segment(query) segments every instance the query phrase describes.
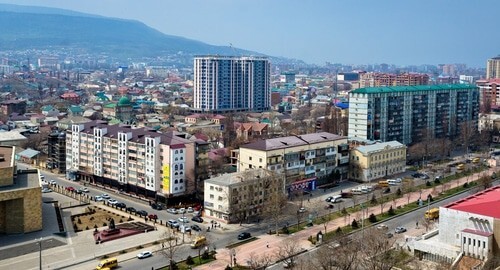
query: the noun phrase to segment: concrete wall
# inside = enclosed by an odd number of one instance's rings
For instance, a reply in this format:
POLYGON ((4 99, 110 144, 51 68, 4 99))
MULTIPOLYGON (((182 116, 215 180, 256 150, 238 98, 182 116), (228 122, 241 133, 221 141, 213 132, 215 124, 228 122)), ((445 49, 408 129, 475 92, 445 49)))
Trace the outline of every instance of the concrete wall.
POLYGON ((42 230, 42 205, 41 190, 39 186, 34 188, 13 190, 11 191, 0 192, 0 233, 24 233, 42 230))
POLYGON ((498 256, 500 255, 500 219, 495 219, 494 222, 494 227, 493 234, 494 232, 493 241, 493 247, 492 247, 494 256, 495 255, 498 256))
POLYGON ((481 230, 479 231, 492 232, 493 230, 493 218, 460 211, 442 207, 440 207, 439 230, 439 241, 447 244, 456 246, 461 247, 461 239, 460 235, 462 230, 466 229, 481 230))

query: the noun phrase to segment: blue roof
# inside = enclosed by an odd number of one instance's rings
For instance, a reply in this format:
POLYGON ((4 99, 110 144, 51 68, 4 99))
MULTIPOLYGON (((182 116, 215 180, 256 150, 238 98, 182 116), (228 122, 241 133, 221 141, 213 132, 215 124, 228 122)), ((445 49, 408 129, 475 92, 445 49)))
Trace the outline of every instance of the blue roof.
POLYGON ((336 105, 335 106, 341 109, 347 109, 349 108, 349 104, 348 103, 338 102, 334 104, 336 105))

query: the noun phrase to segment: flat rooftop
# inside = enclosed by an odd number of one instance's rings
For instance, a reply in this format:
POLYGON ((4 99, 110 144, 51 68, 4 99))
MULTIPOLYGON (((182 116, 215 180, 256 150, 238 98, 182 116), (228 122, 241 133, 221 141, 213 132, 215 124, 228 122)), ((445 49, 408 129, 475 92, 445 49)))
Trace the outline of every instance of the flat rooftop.
POLYGON ((32 188, 41 187, 39 177, 38 171, 36 170, 25 170, 27 171, 19 170, 16 177, 14 180, 14 184, 12 185, 0 187, 0 193, 7 191, 11 191, 19 189, 27 189, 32 188))
POLYGON ((12 157, 14 149, 14 147, 8 146, 0 146, 0 168, 4 168, 12 166, 11 161, 12 163, 12 157), (3 159, 2 157, 3 155, 3 159))
POLYGON ((447 208, 471 213, 500 219, 500 186, 496 186, 478 193, 455 202, 448 204, 443 207, 447 208))

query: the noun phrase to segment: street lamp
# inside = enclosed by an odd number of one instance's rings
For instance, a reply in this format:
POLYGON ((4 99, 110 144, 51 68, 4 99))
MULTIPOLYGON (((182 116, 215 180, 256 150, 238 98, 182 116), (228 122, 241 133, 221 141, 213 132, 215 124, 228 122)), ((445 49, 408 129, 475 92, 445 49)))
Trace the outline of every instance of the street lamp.
POLYGON ((39 270, 42 270, 42 243, 43 239, 42 237, 40 238, 38 244, 39 242, 39 270))

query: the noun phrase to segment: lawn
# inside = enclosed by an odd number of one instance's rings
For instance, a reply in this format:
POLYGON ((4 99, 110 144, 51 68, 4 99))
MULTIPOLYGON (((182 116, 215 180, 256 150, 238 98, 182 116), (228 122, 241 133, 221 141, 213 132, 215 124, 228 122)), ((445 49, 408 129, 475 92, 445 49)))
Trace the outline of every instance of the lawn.
POLYGON ((104 226, 108 226, 111 219, 114 219, 115 224, 116 224, 128 221, 128 218, 126 217, 104 209, 97 206, 88 206, 83 213, 71 216, 72 223, 75 230, 75 232, 92 229, 104 226))

